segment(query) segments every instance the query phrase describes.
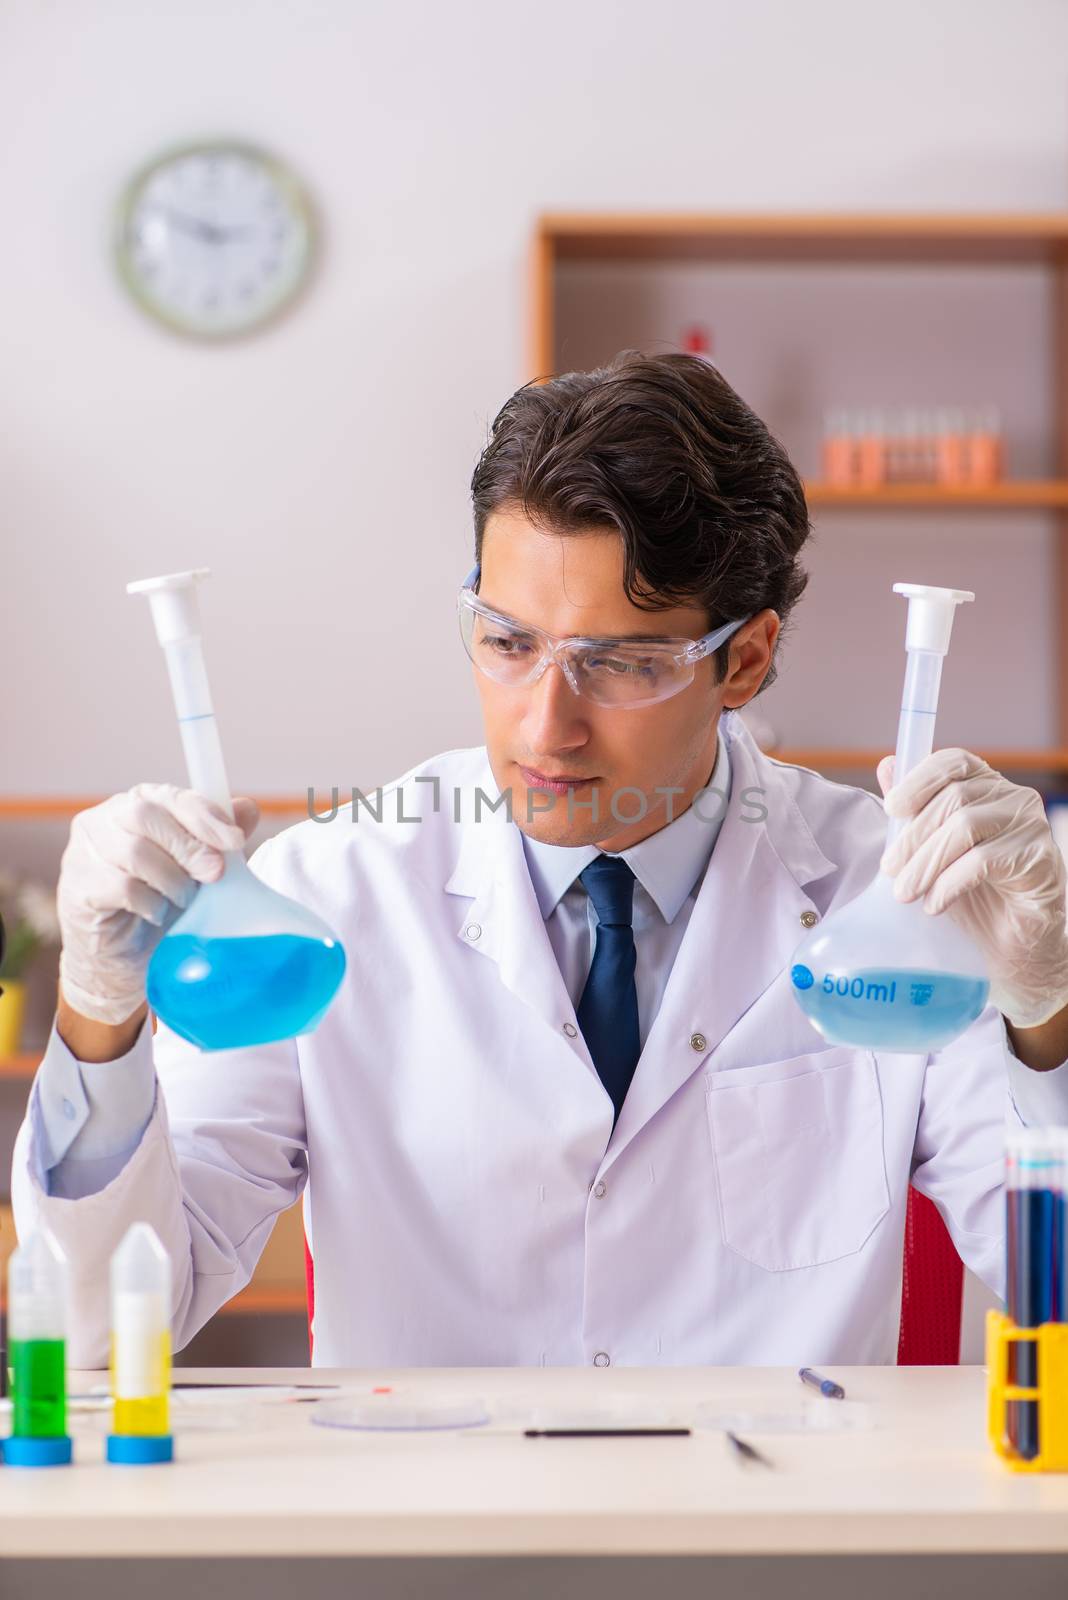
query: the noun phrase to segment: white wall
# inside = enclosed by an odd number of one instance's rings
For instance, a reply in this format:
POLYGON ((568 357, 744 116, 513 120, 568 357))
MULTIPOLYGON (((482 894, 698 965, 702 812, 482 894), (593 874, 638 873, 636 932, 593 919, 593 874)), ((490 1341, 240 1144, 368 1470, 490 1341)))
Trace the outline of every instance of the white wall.
POLYGON ((0 714, 0 792, 106 792, 140 779, 183 777, 162 668, 145 613, 122 593, 127 579, 200 563, 216 570, 205 604, 215 691, 235 788, 263 792, 385 780, 431 751, 478 738, 476 708, 454 632, 452 595, 471 548, 466 486, 489 420, 525 372, 525 245, 540 208, 1050 208, 1068 203, 1068 8, 1054 0, 914 0, 858 7, 854 0, 615 0, 359 4, 352 0, 5 0, 0 6, 0 151, 3 209, 0 255, 0 600, 8 677, 0 714), (273 332, 227 350, 190 347, 150 326, 119 291, 107 254, 111 205, 130 170, 167 143, 217 130, 261 140, 290 160, 314 189, 327 230, 322 275, 304 304, 273 332))

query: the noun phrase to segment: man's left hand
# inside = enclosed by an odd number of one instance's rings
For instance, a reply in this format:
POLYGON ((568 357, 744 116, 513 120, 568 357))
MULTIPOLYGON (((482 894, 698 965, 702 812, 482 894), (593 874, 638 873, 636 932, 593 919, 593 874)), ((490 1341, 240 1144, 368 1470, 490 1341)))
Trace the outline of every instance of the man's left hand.
POLYGON ((954 921, 972 937, 986 958, 991 982, 990 1000, 1016 1029, 1038 1028, 1068 1007, 1068 938, 1065 861, 1052 835, 1041 796, 1035 790, 1013 784, 970 751, 953 748, 932 752, 893 788, 893 756, 881 760, 877 772, 889 817, 908 819, 896 840, 887 846, 879 866, 893 878, 896 898, 909 901, 923 897, 924 908, 933 915, 948 909, 954 921))

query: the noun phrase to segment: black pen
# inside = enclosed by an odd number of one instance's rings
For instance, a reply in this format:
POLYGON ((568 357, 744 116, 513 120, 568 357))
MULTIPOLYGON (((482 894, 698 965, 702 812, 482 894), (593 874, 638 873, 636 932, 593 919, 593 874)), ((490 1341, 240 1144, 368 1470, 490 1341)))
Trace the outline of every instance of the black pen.
POLYGON ((607 1438, 630 1437, 689 1437, 692 1431, 687 1427, 651 1427, 613 1428, 605 1428, 569 1429, 565 1428, 525 1429, 522 1435, 527 1438, 607 1438))
POLYGON ((823 1376, 811 1368, 804 1367, 798 1370, 798 1377, 805 1383, 819 1390, 822 1395, 828 1398, 839 1399, 845 1399, 845 1389, 836 1382, 823 1376))

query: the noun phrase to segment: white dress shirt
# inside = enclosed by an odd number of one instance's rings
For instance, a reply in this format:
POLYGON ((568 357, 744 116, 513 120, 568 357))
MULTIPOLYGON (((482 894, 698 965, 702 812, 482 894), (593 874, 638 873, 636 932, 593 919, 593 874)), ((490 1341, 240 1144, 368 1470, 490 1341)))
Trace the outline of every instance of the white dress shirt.
MULTIPOLYGON (((730 766, 726 744, 720 736, 713 773, 697 802, 637 844, 618 853, 635 874, 633 913, 640 1042, 645 1047, 730 799, 730 766)), ((523 844, 528 868, 553 950, 576 1011, 590 970, 596 943, 597 917, 592 901, 577 877, 602 852, 594 845, 572 847, 547 844, 523 834, 523 844)))

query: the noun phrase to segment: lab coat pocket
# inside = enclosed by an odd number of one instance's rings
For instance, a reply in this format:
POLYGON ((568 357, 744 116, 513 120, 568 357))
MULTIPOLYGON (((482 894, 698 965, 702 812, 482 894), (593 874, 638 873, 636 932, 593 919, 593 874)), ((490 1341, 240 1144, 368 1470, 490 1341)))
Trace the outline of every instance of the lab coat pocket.
POLYGON ((709 1075, 706 1100, 715 1164, 723 1239, 730 1249, 769 1272, 813 1267, 859 1251, 890 1206, 884 1158, 882 1101, 875 1056, 870 1052, 835 1046, 815 1054, 709 1075))

